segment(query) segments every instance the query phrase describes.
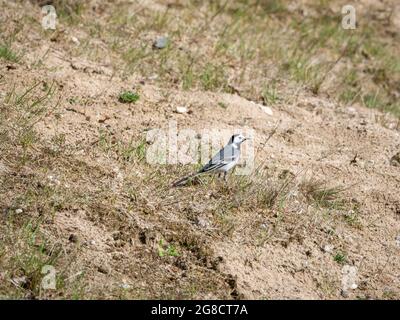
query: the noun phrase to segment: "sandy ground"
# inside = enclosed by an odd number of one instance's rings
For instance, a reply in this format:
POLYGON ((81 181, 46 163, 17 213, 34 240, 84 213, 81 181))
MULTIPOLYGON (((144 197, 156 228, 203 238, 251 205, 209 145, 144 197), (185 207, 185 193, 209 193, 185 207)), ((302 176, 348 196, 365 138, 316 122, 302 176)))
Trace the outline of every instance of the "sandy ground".
MULTIPOLYGON (((199 133, 217 128, 232 130, 254 129, 255 166, 264 161, 264 169, 277 175, 283 172, 296 176, 295 186, 310 178, 320 179, 332 186, 345 186, 345 198, 357 206, 357 224, 353 225, 341 217, 344 213, 316 207, 302 200, 298 187, 290 191, 288 203, 282 210, 265 210, 261 208, 239 207, 227 210, 232 228, 228 234, 216 230, 215 213, 203 200, 182 200, 187 192, 196 195, 195 186, 167 191, 172 204, 164 205, 152 184, 143 180, 141 203, 130 206, 122 200, 114 205, 121 215, 109 217, 100 209, 74 206, 57 211, 52 221, 42 227, 45 235, 55 243, 61 244, 71 261, 67 274, 71 277, 86 269, 86 291, 98 297, 115 297, 114 287, 135 288, 126 297, 164 297, 155 287, 158 280, 166 291, 165 298, 185 296, 181 291, 173 293, 177 283, 196 284, 192 298, 299 299, 376 298, 400 298, 400 167, 393 158, 400 150, 400 127, 397 119, 360 105, 344 106, 326 97, 315 96, 305 90, 289 87, 286 102, 264 108, 237 94, 163 88, 149 80, 133 75, 126 79, 114 74, 112 68, 89 61, 75 60, 63 48, 64 44, 37 38, 34 46, 29 48, 22 65, 0 61, 2 81, 0 85, 2 96, 16 83, 19 89, 38 81, 56 84, 61 99, 57 114, 50 114, 37 124, 37 129, 45 140, 56 134, 64 134, 71 158, 93 172, 83 177, 72 173, 65 182, 66 171, 53 168, 62 183, 81 184, 94 193, 102 184, 117 196, 125 191, 124 185, 133 183, 147 174, 160 171, 169 184, 186 172, 188 167, 167 175, 163 165, 122 165, 118 160, 92 148, 99 138, 99 130, 104 129, 123 141, 144 137, 149 129, 165 129, 175 120, 179 129, 189 128, 199 133), (157 255, 157 247, 161 238, 173 241, 182 230, 198 244, 199 252, 207 251, 206 258, 194 251, 164 260, 157 255), (119 103, 117 97, 123 88, 140 92, 140 99, 135 105, 119 103), (345 279, 349 267, 355 267, 354 288, 346 288, 345 279), (342 263, 335 262, 335 254, 345 251, 346 261, 342 263), (182 114, 176 112, 177 106, 186 106, 191 112, 182 114), (46 54, 41 67, 31 67, 36 60, 46 54), (262 144, 277 124, 277 131, 267 143, 262 144), (213 279, 214 286, 208 287, 207 278, 213 279), (68 98, 77 97, 77 102, 69 103, 68 98)), ((100 208, 102 193, 95 202, 100 208)), ((219 191, 211 186, 210 195, 219 191)))

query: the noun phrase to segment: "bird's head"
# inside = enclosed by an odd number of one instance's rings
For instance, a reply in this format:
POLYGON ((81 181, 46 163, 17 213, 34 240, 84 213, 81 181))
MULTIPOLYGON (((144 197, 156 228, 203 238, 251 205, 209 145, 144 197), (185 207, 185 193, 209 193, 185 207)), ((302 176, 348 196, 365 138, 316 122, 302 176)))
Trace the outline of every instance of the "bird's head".
POLYGON ((229 144, 234 144, 239 145, 246 140, 250 139, 245 137, 241 134, 236 134, 232 136, 229 141, 229 144))

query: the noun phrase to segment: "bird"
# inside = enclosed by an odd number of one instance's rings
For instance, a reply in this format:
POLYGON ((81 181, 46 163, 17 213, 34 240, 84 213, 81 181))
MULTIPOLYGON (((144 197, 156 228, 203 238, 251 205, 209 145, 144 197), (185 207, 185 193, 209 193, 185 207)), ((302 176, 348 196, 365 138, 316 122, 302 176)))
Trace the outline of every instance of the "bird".
POLYGON ((241 144, 245 141, 250 139, 245 137, 241 134, 235 134, 230 137, 228 144, 212 157, 210 161, 206 164, 198 171, 182 178, 172 184, 173 187, 183 186, 191 179, 199 175, 207 173, 218 173, 219 175, 224 174, 224 179, 226 182, 226 176, 228 171, 235 167, 239 160, 240 154, 240 150, 241 144))

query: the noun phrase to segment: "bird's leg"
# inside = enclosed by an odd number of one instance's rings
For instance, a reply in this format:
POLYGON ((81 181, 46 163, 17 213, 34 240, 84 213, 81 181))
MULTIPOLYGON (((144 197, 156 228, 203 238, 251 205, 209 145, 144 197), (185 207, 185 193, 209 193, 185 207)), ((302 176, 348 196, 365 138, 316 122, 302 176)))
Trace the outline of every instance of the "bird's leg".
POLYGON ((224 181, 226 182, 227 181, 226 176, 227 176, 227 172, 224 172, 224 181))
POLYGON ((217 176, 219 180, 220 177, 221 179, 221 172, 219 172, 217 176))

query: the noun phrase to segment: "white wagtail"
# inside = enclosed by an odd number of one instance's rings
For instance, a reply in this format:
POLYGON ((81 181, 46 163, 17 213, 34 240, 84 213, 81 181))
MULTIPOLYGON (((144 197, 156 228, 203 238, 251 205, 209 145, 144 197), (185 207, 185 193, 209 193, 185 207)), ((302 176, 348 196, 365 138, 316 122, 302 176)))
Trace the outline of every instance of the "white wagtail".
POLYGON ((235 167, 239 160, 240 154, 240 146, 244 141, 249 139, 240 134, 234 134, 230 139, 227 145, 223 148, 205 165, 198 171, 183 178, 173 183, 173 187, 185 185, 190 179, 195 177, 201 174, 208 173, 213 173, 224 174, 224 180, 226 180, 226 175, 228 171, 235 167))

